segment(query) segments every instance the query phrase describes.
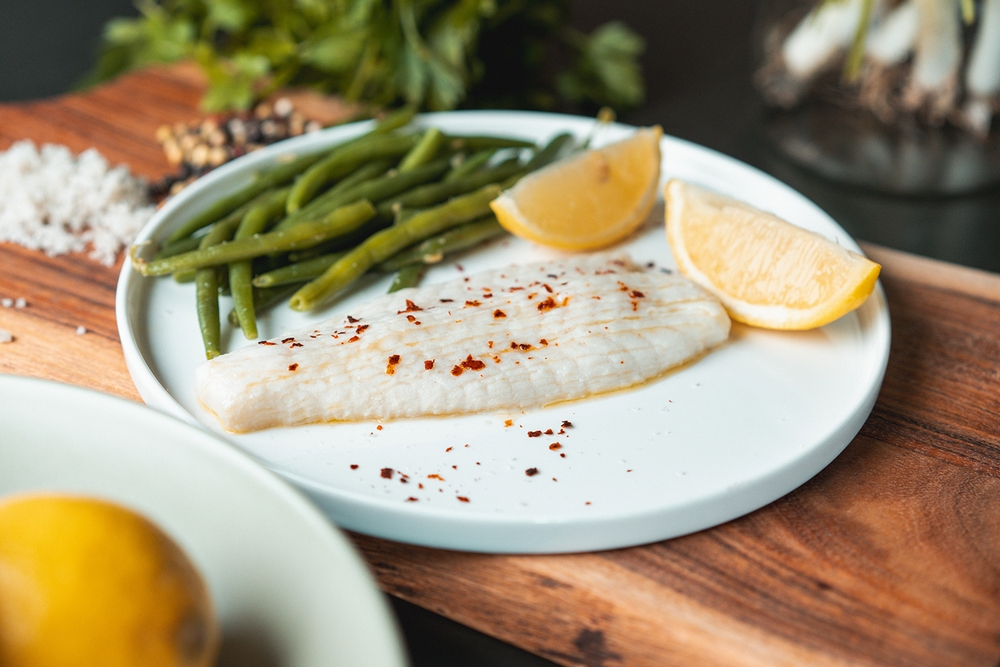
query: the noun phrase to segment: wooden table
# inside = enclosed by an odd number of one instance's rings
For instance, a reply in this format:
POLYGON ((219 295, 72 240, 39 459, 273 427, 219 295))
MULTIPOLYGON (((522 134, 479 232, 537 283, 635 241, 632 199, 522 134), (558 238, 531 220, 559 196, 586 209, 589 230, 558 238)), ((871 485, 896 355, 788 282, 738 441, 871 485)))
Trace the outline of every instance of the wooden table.
MULTIPOLYGON (((493 556, 420 548, 358 535, 353 536, 385 591, 563 665, 594 667, 661 665, 951 665, 997 667, 1000 653, 1000 277, 872 246, 865 250, 881 264, 894 329, 889 367, 876 407, 861 432, 838 459, 804 486, 759 511, 711 530, 657 544, 608 552, 551 556, 493 556)), ((17 246, 0 244, 0 297, 26 298, 25 309, 0 308, 0 328, 14 333, 14 343, 0 345, 0 372, 59 380, 139 400, 124 364, 114 317, 114 294, 119 267, 106 268, 82 256, 49 257, 17 246)), ((186 68, 145 71, 83 95, 0 107, 0 150, 19 139, 64 143, 77 152, 94 145, 113 163, 123 162, 139 173, 154 179, 170 171, 153 136, 159 124, 195 119, 202 82, 186 68)))

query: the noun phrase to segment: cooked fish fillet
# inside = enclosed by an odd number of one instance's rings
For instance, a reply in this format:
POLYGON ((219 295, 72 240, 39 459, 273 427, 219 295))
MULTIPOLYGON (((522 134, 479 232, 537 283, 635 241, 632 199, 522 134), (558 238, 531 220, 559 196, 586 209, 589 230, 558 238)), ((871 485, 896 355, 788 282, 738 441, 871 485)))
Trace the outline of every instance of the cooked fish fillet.
POLYGON ((326 421, 398 418, 526 409, 628 387, 653 378, 727 340, 731 321, 716 298, 681 276, 637 269, 627 258, 602 254, 516 266, 382 296, 339 318, 212 359, 196 369, 195 388, 198 399, 228 430, 240 432, 326 421))

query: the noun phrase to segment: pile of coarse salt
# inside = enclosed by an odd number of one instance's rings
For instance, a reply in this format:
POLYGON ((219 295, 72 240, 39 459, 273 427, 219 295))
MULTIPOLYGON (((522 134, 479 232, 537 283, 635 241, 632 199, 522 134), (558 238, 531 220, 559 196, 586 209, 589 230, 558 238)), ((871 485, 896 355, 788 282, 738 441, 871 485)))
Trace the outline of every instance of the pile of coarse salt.
POLYGON ((106 265, 114 264, 118 252, 133 239, 156 210, 149 202, 144 180, 134 177, 125 166, 110 168, 105 158, 94 149, 89 149, 75 157, 66 146, 46 144, 39 151, 32 141, 15 142, 8 150, 0 152, 0 241, 11 242, 52 255, 90 250, 89 256, 106 265))

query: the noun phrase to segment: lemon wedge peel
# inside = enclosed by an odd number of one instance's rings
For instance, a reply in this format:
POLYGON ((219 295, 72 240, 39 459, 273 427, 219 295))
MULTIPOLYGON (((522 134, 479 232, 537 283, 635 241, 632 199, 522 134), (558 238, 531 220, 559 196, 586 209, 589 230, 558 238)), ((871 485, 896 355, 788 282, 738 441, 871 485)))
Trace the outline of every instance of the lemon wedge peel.
POLYGON ((490 204, 501 225, 514 235, 544 245, 570 251, 585 251, 606 247, 629 236, 646 221, 656 200, 660 171, 660 141, 662 129, 657 126, 637 130, 635 134, 621 141, 574 155, 527 175, 490 204))
POLYGON ((816 328, 832 322, 862 305, 874 289, 881 267, 860 254, 740 201, 676 180, 670 180, 665 187, 667 237, 681 273, 715 294, 724 304, 732 319, 750 325, 769 329, 800 330, 816 328))

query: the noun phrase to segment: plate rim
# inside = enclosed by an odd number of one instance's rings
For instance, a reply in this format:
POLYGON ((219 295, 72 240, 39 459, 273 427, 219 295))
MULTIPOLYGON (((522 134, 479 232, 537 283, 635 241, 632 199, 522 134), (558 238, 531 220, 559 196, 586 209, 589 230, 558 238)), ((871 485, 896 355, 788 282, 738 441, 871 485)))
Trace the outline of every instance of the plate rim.
MULTIPOLYGON (((604 529, 633 523, 644 537, 624 540, 612 529, 602 538, 547 540, 546 531, 575 529, 579 523, 593 526, 595 519, 530 519, 523 516, 467 517, 452 515, 443 518, 414 504, 399 508, 386 500, 343 492, 281 470, 271 470, 306 492, 335 522, 345 528, 377 537, 430 547, 491 553, 565 553, 619 548, 668 539, 713 526, 757 510, 805 483, 829 464, 850 443, 869 416, 880 391, 888 363, 892 327, 884 290, 879 281, 870 297, 856 313, 869 321, 876 358, 871 362, 872 377, 867 394, 861 396, 852 412, 854 418, 831 433, 826 441, 813 448, 811 456, 799 456, 779 468, 770 471, 739 492, 747 496, 750 507, 736 514, 722 510, 709 522, 702 520, 668 531, 654 527, 650 518, 663 518, 662 507, 631 515, 626 523, 620 516, 597 520, 604 529), (510 544, 482 547, 482 543, 496 527, 517 525, 528 534, 510 544), (463 528, 446 537, 433 537, 422 520, 441 521, 463 528), (385 514, 393 519, 391 528, 382 523, 376 531, 358 515, 373 511, 385 514), (798 466, 812 471, 799 473, 795 482, 776 485, 773 479, 798 466)), ((209 430, 162 386, 143 356, 128 318, 127 302, 134 280, 140 278, 126 261, 122 268, 116 292, 116 316, 129 373, 144 400, 199 428, 209 430), (144 372, 149 383, 137 381, 136 372, 144 372)), ((782 191, 840 233, 835 242, 862 253, 856 241, 823 209, 795 189, 766 172, 720 152, 685 139, 663 135, 660 148, 688 150, 782 191)), ((326 129, 326 142, 305 135, 276 144, 226 164, 194 183, 189 198, 231 173, 303 146, 328 145, 371 127, 371 120, 326 129)), ((581 116, 527 111, 476 110, 420 114, 417 122, 433 122, 435 118, 510 118, 509 123, 530 121, 559 122, 574 126, 584 123, 595 124, 593 119, 581 116)), ((175 207, 180 205, 188 188, 161 209, 140 233, 140 240, 147 240, 175 207)), ((611 127, 634 130, 634 126, 615 122, 611 127)), ((715 502, 712 496, 701 504, 715 502)))

